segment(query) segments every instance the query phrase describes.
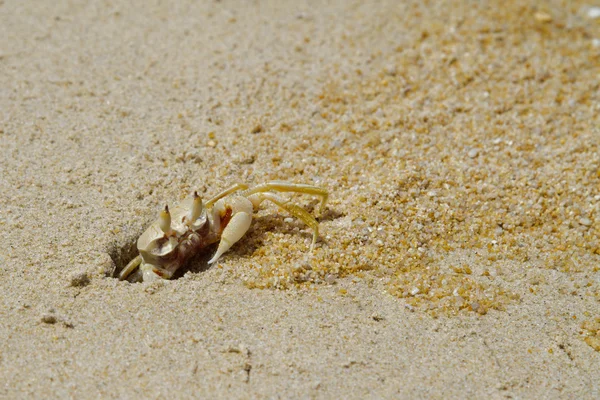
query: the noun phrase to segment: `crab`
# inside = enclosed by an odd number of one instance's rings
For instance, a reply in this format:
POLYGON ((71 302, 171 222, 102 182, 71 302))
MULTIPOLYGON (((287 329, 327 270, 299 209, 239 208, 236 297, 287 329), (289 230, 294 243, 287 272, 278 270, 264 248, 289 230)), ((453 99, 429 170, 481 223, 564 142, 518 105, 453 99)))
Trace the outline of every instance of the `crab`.
POLYGON ((152 281, 160 279, 171 279, 176 271, 185 265, 187 261, 204 248, 214 243, 219 242, 216 252, 208 262, 209 265, 217 262, 222 255, 241 239, 250 227, 253 213, 264 200, 268 200, 302 221, 314 231, 309 251, 312 251, 318 237, 319 222, 313 216, 301 207, 273 192, 290 192, 318 196, 321 201, 319 216, 323 211, 329 195, 327 190, 316 186, 278 181, 272 181, 249 188, 246 184, 236 184, 220 193, 205 203, 196 192, 171 210, 167 206, 160 212, 159 217, 139 238, 137 242, 138 255, 121 270, 118 276, 119 280, 138 281, 152 281))

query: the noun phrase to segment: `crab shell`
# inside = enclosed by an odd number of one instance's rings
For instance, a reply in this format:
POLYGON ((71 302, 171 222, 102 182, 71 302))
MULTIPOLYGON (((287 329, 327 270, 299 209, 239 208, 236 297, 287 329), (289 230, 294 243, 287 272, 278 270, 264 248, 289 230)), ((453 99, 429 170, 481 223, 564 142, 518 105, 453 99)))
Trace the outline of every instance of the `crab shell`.
POLYGON ((199 217, 194 221, 189 221, 193 198, 188 198, 171 210, 171 233, 165 234, 160 227, 160 220, 158 219, 139 237, 137 245, 142 261, 141 269, 147 264, 151 264, 154 271, 163 278, 168 279, 193 256, 202 248, 218 241, 218 236, 211 231, 212 217, 204 208, 199 217))

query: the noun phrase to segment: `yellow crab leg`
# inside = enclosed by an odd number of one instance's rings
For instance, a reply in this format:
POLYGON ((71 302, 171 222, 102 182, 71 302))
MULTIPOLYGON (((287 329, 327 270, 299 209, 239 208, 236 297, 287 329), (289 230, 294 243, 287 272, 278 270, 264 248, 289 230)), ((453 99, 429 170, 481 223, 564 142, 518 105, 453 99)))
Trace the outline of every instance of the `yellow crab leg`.
MULTIPOLYGON (((271 181, 254 187, 243 192, 242 195, 247 197, 251 195, 270 191, 287 192, 291 192, 314 195, 321 198, 321 205, 319 209, 319 215, 321 215, 324 210, 329 194, 327 190, 313 185, 292 183, 280 181, 271 181)), ((298 216, 298 218, 302 218, 298 216)))
POLYGON ((124 280, 137 268, 138 268, 142 261, 142 259, 140 255, 138 255, 126 265, 126 267, 121 270, 119 274, 119 280, 124 280))
POLYGON ((289 200, 286 200, 272 193, 258 193, 251 196, 249 199, 253 204, 256 209, 263 200, 268 200, 274 203, 282 209, 288 212, 309 226, 313 231, 313 239, 309 251, 312 251, 319 235, 319 223, 311 214, 298 205, 289 203, 289 200))
POLYGON ((248 187, 248 185, 242 183, 238 183, 221 192, 211 199, 205 204, 205 207, 210 207, 219 200, 227 196, 232 193, 243 190, 246 190, 248 187))

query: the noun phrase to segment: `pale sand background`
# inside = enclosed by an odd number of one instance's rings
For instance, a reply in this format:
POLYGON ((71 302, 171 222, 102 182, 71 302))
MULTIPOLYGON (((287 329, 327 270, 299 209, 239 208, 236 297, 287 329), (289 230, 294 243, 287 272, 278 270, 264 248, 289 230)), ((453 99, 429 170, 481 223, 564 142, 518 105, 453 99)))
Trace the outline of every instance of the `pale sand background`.
MULTIPOLYGON (((588 2, 427 1, 336 2, 183 1, 0 1, 0 229, 0 398, 168 398, 175 397, 248 398, 540 398, 599 398, 600 356, 594 319, 600 316, 599 163, 600 23, 588 16, 588 2), (259 213, 249 234, 214 267, 205 271, 200 258, 181 279, 157 284, 131 284, 106 277, 165 202, 174 203, 197 188, 207 197, 235 182, 262 183, 275 178, 321 185, 331 190, 331 202, 321 221, 322 239, 312 255, 306 255, 310 231, 269 206, 259 213)), ((294 200, 312 212, 317 201, 299 196, 294 200)))

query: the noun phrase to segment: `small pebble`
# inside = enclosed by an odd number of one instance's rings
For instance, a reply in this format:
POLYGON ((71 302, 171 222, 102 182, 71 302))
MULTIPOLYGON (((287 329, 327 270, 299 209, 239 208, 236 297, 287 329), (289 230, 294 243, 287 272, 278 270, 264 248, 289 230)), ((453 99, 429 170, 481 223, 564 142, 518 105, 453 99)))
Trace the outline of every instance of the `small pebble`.
POLYGON ((54 324, 57 322, 57 318, 54 315, 50 314, 44 314, 42 317, 41 321, 47 324, 54 324))
POLYGON ((332 141, 331 146, 333 148, 339 148, 341 147, 343 142, 339 139, 336 139, 332 141))
POLYGON ((579 221, 580 224, 586 226, 591 226, 592 222, 589 218, 581 218, 579 221))
POLYGON ((87 286, 90 282, 89 276, 88 276, 86 272, 80 272, 75 274, 71 277, 70 286, 75 287, 83 287, 87 286))
POLYGON ((298 19, 311 19, 311 15, 305 12, 301 12, 296 15, 297 20, 298 19))
POLYGON ((600 17, 600 7, 590 7, 588 10, 587 14, 589 18, 595 19, 600 17))
POLYGON ((331 284, 335 283, 336 279, 337 278, 335 274, 327 274, 325 278, 325 282, 329 284, 331 284))
POLYGON ((252 128, 251 133, 253 134, 257 134, 263 132, 264 128, 263 128, 262 124, 257 124, 252 128))
POLYGON ((541 11, 534 13, 534 17, 538 22, 547 23, 552 21, 552 16, 546 12, 541 11))
POLYGON ((474 158, 478 156, 478 149, 472 149, 468 152, 468 156, 471 158, 474 158))
POLYGON ((395 76, 397 73, 397 69, 395 65, 390 65, 385 68, 385 73, 391 76, 395 76))
POLYGON ((377 313, 373 313, 371 317, 374 321, 378 321, 378 322, 383 320, 385 318, 381 316, 377 313))

